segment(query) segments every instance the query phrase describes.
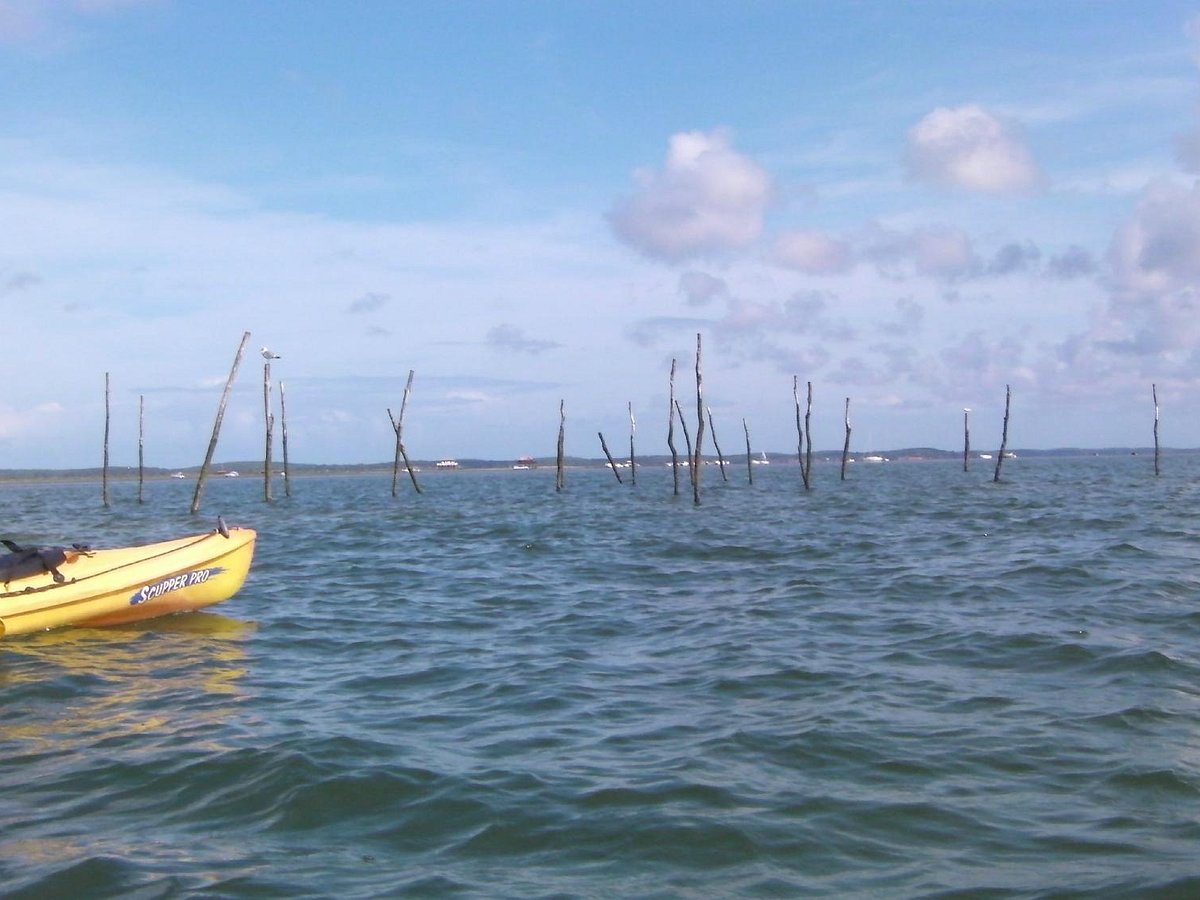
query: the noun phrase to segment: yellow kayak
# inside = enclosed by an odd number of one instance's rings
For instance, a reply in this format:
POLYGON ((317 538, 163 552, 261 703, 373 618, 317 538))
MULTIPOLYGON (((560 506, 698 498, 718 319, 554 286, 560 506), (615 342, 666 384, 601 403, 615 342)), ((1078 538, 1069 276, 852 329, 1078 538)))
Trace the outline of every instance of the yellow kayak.
POLYGON ((4 541, 13 552, 0 558, 0 637, 73 625, 92 626, 121 624, 205 607, 227 600, 243 586, 253 557, 257 532, 246 528, 226 528, 222 521, 217 531, 133 547, 93 550, 81 546, 27 550, 4 541))

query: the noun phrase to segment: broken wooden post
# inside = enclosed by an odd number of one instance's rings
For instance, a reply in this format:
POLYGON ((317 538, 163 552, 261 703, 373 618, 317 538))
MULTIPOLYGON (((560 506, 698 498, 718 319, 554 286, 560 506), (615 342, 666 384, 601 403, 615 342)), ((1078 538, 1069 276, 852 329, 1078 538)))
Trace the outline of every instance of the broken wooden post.
POLYGON ((674 424, 677 407, 674 394, 674 385, 676 366, 676 361, 673 357, 670 372, 669 417, 667 439, 667 443, 671 453, 672 463, 673 487, 675 496, 679 495, 678 455, 674 440, 674 424))
POLYGON ((845 400, 845 435, 843 451, 841 461, 841 480, 845 481, 846 477, 847 466, 849 459, 849 452, 851 433, 851 427, 849 415, 850 401, 849 396, 845 400))
POLYGON ((560 398, 560 420, 557 443, 556 472, 556 492, 561 492, 565 487, 564 460, 565 428, 565 401, 560 398))
POLYGON ((969 455, 970 447, 969 424, 969 418, 970 408, 963 408, 964 436, 963 465, 963 471, 966 472, 969 470, 969 455))
POLYGON ((281 443, 285 496, 290 498, 290 475, 288 449, 288 435, 286 414, 285 393, 284 383, 280 380, 279 385, 281 416, 281 443))
POLYGON ((630 423, 630 448, 629 463, 631 471, 631 484, 636 486, 636 462, 634 441, 635 437, 636 424, 632 408, 631 400, 628 404, 628 408, 630 423))
POLYGON ((1002 465, 1006 452, 1008 433, 1009 416, 1011 395, 1010 386, 1006 384, 1006 394, 1005 411, 1003 420, 1002 439, 999 453, 997 455, 993 481, 997 483, 1000 479, 1002 465))
POLYGON ((598 432, 603 451, 608 461, 609 466, 613 472, 618 482, 623 484, 623 480, 607 446, 602 432, 598 432))
POLYGON ((1157 399, 1156 384, 1152 384, 1152 396, 1154 404, 1154 424, 1153 428, 1154 446, 1154 473, 1156 477, 1160 475, 1160 455, 1159 432, 1159 407, 1157 399))
POLYGON ((676 399, 675 408, 679 423, 684 435, 687 451, 687 455, 684 463, 690 467, 693 453, 691 440, 689 431, 680 406, 676 399))
POLYGON ((214 455, 225 410, 239 366, 243 356, 246 344, 250 337, 250 331, 244 333, 228 377, 219 405, 205 459, 198 474, 190 512, 194 515, 199 510, 205 482, 214 455))
POLYGON ((415 476, 415 472, 407 455, 406 448, 403 441, 403 421, 411 391, 414 374, 414 370, 410 370, 402 400, 401 410, 398 419, 393 417, 390 408, 387 409, 396 438, 392 486, 392 496, 397 496, 397 483, 399 464, 402 458, 414 488, 419 495, 422 491, 415 476))
POLYGON ((264 502, 270 502, 272 498, 271 477, 272 447, 274 418, 271 410, 270 397, 270 358, 266 358, 263 369, 263 398, 265 437, 264 458, 264 502))
POLYGON ((750 437, 748 427, 745 418, 743 418, 743 427, 745 436, 746 450, 746 460, 748 479, 748 484, 753 485, 753 467, 750 437))
POLYGON ((138 502, 144 504, 144 395, 139 395, 139 418, 138 441, 138 502))
POLYGON ((105 419, 103 449, 102 482, 102 501, 105 508, 110 507, 110 500, 108 480, 109 462, 110 416, 110 374, 105 372, 105 419))
POLYGON ((702 441, 704 430, 704 409, 702 395, 701 353, 701 335, 697 332, 695 374, 696 379, 697 421, 696 439, 692 467, 693 494, 695 506, 700 504, 700 488, 702 456, 702 441))
POLYGON ((712 413, 710 407, 706 408, 708 419, 710 433, 712 437, 717 456, 718 464, 721 474, 723 482, 728 482, 725 467, 725 461, 716 436, 712 413))

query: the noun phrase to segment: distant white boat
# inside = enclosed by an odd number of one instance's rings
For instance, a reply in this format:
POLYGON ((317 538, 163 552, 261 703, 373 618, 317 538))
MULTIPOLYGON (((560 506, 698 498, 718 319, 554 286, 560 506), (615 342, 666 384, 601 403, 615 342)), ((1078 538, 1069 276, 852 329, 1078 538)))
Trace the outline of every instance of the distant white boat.
POLYGON ((233 470, 222 473, 224 477, 239 477, 239 472, 235 470, 233 470))
POLYGON ((186 479, 187 475, 182 472, 175 472, 169 477, 176 479, 186 479))
POLYGON ((877 455, 869 455, 864 457, 863 456, 863 461, 871 463, 883 463, 889 461, 886 457, 881 456, 877 455))
POLYGON ((980 453, 978 458, 982 459, 989 460, 993 458, 992 454, 980 453))
POLYGON ((456 460, 450 459, 439 460, 435 465, 436 468, 449 469, 455 469, 459 467, 459 463, 456 460))
POLYGON ((752 464, 757 465, 769 465, 770 461, 766 456, 765 452, 761 452, 760 458, 754 459, 751 460, 752 464))

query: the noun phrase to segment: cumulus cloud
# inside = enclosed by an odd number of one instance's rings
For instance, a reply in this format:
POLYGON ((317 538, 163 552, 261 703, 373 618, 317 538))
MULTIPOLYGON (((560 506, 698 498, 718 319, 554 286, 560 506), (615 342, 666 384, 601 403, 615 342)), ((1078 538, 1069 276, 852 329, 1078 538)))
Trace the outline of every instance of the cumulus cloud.
POLYGON ((522 329, 506 324, 501 324, 493 327, 488 333, 486 339, 489 346, 497 350, 535 355, 563 346, 556 342, 529 338, 522 329))
POLYGON ((773 260, 780 265, 812 275, 827 275, 844 273, 854 266, 854 257, 850 244, 818 231, 806 230, 785 233, 776 240, 772 255, 773 260))
POLYGON ((1026 191, 1037 184, 1039 173, 1031 153, 1013 127, 1001 121, 978 105, 970 104, 961 107, 936 109, 911 128, 908 134, 907 160, 911 172, 921 180, 952 187, 985 192, 1026 191))
POLYGON ((1143 355, 1190 355, 1200 340, 1200 184, 1187 187, 1162 178, 1148 186, 1129 220, 1118 229, 1108 250, 1114 291, 1104 317, 1093 330, 1093 338, 1102 346, 1113 351, 1143 355))
POLYGON ((1098 269, 1097 262, 1090 252, 1077 245, 1071 245, 1063 253, 1050 257, 1046 265, 1045 272, 1049 277, 1060 280, 1066 280, 1094 275, 1098 269))
POLYGON ((685 296, 688 305, 695 306, 704 306, 714 299, 728 294, 728 286, 724 280, 700 271, 686 271, 679 278, 679 292, 685 296))
POLYGON ((939 227, 924 227, 905 232, 876 227, 868 237, 863 252, 864 258, 874 263, 883 276, 902 280, 908 272, 944 280, 952 280, 977 274, 982 268, 968 236, 958 229, 939 227))
POLYGON ((695 131, 675 134, 670 139, 666 162, 661 170, 638 170, 635 175, 639 190, 616 204, 608 219, 620 239, 650 257, 672 262, 744 247, 758 239, 763 229, 764 215, 772 199, 773 187, 767 171, 732 148, 728 134, 720 130, 709 133, 695 131))

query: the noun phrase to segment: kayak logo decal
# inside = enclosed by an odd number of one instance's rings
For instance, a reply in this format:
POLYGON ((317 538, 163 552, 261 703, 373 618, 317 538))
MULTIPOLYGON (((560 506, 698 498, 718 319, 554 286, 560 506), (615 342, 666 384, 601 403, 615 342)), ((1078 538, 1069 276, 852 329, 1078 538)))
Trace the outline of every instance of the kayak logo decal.
POLYGON ((130 597, 129 605, 136 606, 171 592, 204 583, 212 577, 226 571, 224 567, 219 566, 185 572, 144 586, 130 597))

